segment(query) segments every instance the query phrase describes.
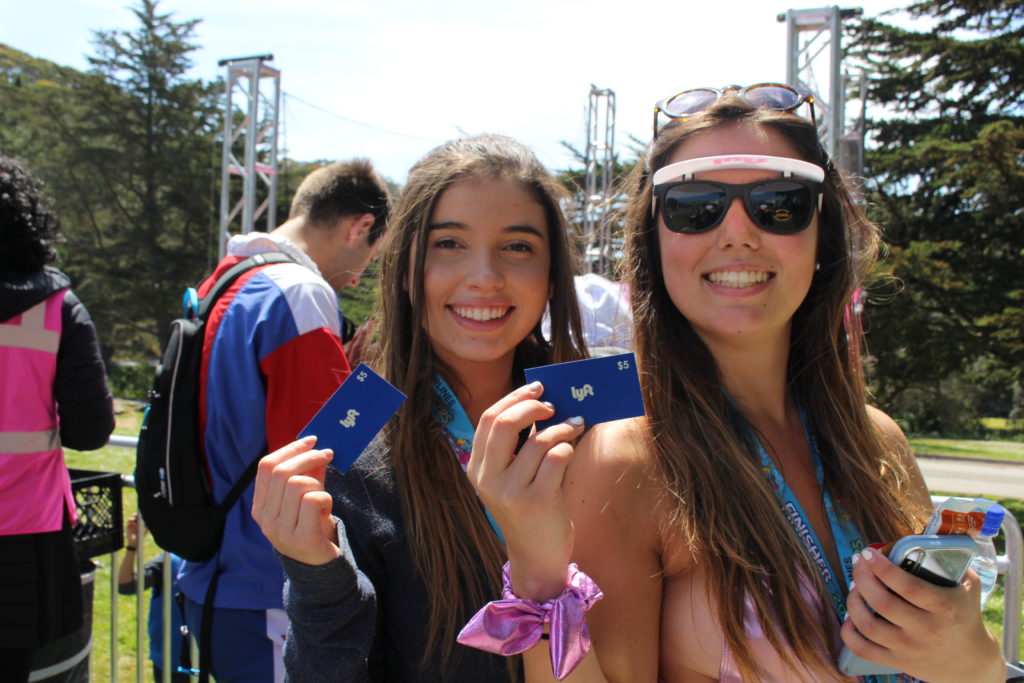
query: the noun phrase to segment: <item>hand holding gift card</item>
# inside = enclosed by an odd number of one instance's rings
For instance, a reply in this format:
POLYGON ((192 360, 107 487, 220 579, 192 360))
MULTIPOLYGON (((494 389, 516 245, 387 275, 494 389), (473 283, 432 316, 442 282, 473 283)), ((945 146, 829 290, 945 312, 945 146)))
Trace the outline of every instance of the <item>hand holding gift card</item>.
POLYGON ((540 381, 545 388, 541 399, 555 405, 555 415, 549 419, 536 424, 538 430, 564 421, 572 416, 582 416, 588 425, 614 420, 640 416, 645 414, 634 354, 628 353, 525 369, 526 382, 540 381))
POLYGON ((361 362, 345 381, 295 438, 299 439, 311 435, 317 435, 317 448, 330 449, 335 453, 331 465, 343 472, 347 471, 384 425, 405 401, 406 396, 361 362))

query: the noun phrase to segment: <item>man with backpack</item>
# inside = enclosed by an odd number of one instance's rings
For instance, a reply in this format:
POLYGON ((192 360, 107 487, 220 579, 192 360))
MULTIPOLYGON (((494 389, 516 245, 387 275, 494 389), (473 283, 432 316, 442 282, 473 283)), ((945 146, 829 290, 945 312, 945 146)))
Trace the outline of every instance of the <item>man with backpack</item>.
MULTIPOLYGON (((356 283, 378 250, 390 207, 386 186, 367 160, 358 159, 324 166, 310 174, 297 188, 288 220, 270 233, 250 233, 231 237, 225 257, 198 289, 199 298, 205 297, 224 273, 253 255, 284 253, 291 261, 263 263, 242 272, 217 299, 205 323, 199 386, 199 438, 212 484, 212 499, 223 502, 234 485, 246 476, 253 461, 292 441, 351 371, 342 346, 342 319, 336 295, 344 287, 356 283)), ((218 683, 280 681, 283 675, 281 650, 288 623, 282 607, 283 573, 273 550, 250 515, 254 487, 250 478, 239 498, 227 511, 220 550, 209 559, 184 562, 179 585, 185 597, 186 620, 200 644, 200 658, 218 683), (211 603, 204 620, 204 602, 211 603)))

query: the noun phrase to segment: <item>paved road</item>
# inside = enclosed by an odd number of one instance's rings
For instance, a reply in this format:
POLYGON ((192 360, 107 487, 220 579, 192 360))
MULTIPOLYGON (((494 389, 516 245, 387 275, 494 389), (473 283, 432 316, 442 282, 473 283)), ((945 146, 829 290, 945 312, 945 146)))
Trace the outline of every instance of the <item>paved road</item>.
POLYGON ((1000 464, 943 458, 919 456, 918 462, 924 474, 929 490, 964 495, 986 495, 999 498, 1024 498, 1024 464, 1000 464))

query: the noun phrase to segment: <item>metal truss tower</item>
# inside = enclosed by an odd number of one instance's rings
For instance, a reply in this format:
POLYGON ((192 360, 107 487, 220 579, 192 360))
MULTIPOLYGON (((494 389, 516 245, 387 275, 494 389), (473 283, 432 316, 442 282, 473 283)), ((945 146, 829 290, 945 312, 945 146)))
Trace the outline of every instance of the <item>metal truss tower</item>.
POLYGON ((616 104, 615 92, 609 89, 599 89, 593 83, 588 97, 585 191, 583 210, 583 234, 586 245, 585 251, 587 268, 592 272, 607 275, 611 270, 613 250, 611 236, 611 224, 605 219, 612 200, 612 186, 615 172, 614 163, 614 147, 616 104))
POLYGON ((217 65, 226 67, 222 156, 220 213, 218 246, 219 257, 223 257, 232 226, 237 220, 240 233, 253 232, 259 219, 265 216, 267 232, 276 227, 276 197, 278 168, 277 149, 280 106, 280 71, 264 64, 274 58, 269 54, 220 60, 217 65), (241 178, 241 193, 232 207, 231 200, 234 177, 241 178), (257 207, 257 195, 264 197, 257 207))
POLYGON ((814 9, 790 10, 776 18, 787 25, 787 83, 809 92, 814 96, 820 140, 828 153, 844 169, 855 176, 862 176, 865 127, 866 79, 863 73, 853 77, 843 72, 842 21, 862 14, 862 8, 842 9, 834 6, 814 9), (853 89, 851 83, 857 83, 857 90, 850 99, 857 99, 860 103, 859 113, 847 116, 848 97, 853 89))

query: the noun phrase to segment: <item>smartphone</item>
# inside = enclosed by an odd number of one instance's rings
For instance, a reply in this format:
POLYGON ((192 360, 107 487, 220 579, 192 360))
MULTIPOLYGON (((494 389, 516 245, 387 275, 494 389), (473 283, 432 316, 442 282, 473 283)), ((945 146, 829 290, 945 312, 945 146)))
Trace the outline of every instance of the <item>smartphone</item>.
MULTIPOLYGON (((891 546, 888 558, 905 570, 934 584, 946 587, 954 587, 959 584, 970 565, 976 551, 975 541, 968 535, 910 535, 902 538, 891 546)), ((844 646, 838 660, 838 669, 845 675, 852 676, 875 675, 900 673, 899 670, 862 659, 844 646)))

